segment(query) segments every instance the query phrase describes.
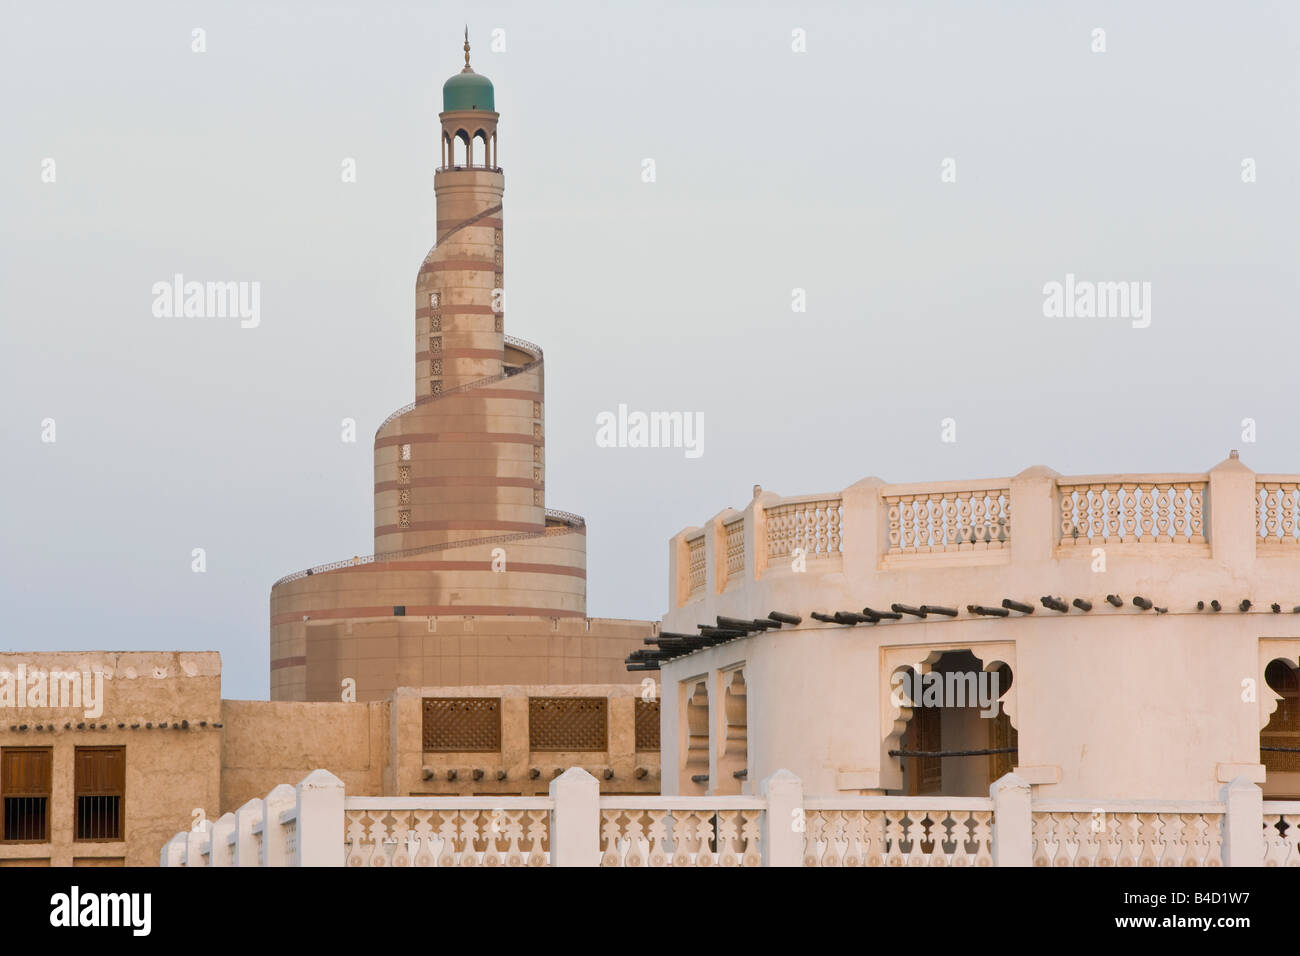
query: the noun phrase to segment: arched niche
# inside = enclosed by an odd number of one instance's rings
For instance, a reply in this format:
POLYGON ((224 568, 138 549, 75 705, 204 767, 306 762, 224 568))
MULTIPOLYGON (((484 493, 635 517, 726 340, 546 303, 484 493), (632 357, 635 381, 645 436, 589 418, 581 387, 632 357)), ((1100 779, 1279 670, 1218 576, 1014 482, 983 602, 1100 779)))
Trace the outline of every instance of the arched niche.
POLYGON ((748 749, 746 685, 743 668, 739 667, 719 673, 721 691, 721 721, 717 762, 717 779, 714 785, 714 794, 740 794, 743 790, 744 780, 735 774, 747 771, 747 753, 748 749))
POLYGON ((1012 680, 1010 688, 999 688, 1000 711, 1006 715, 1012 729, 1018 729, 1018 687, 1015 642, 989 642, 889 646, 881 648, 881 665, 879 669, 877 691, 881 717, 880 774, 880 788, 890 790, 902 790, 904 781, 900 758, 890 756, 890 751, 902 749, 902 741, 913 715, 913 708, 907 705, 904 695, 896 693, 895 675, 910 670, 917 674, 926 674, 946 653, 966 651, 974 656, 984 671, 993 672, 1004 666, 1010 669, 1012 680))
POLYGON ((679 793, 686 795, 703 795, 708 791, 709 757, 709 696, 706 676, 701 676, 682 683, 681 687, 680 754, 679 793))

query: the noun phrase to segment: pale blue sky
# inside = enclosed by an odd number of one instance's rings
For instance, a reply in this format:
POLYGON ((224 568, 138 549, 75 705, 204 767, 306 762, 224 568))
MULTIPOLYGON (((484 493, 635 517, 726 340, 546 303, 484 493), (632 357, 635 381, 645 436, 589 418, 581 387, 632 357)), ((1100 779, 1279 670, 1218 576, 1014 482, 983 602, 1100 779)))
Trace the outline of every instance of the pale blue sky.
POLYGON ((1300 431, 1288 358, 1298 346, 1300 8, 1288 3, 671 3, 356 3, 6 3, 0 58, 7 107, 0 133, 0 336, 3 649, 218 649, 227 697, 266 696, 268 587, 290 570, 371 550, 372 433, 386 414, 413 399, 412 304, 415 271, 433 240, 438 90, 460 66, 460 30, 468 18, 476 68, 495 81, 506 192, 507 332, 543 345, 547 355, 548 504, 588 518, 590 614, 656 618, 665 611, 667 538, 729 505, 744 506, 754 482, 785 495, 835 490, 869 474, 895 481, 1010 475, 1038 462, 1068 473, 1205 470, 1235 447, 1256 470, 1300 472, 1300 431), (178 272, 195 279, 260 281, 261 327, 245 330, 235 320, 154 318, 150 286, 178 272), (1152 282, 1152 326, 1136 331, 1124 320, 1044 319, 1042 286, 1065 277, 1152 282), (703 412, 705 453, 596 447, 595 416, 622 403, 634 409, 703 412), (359 442, 340 443, 339 420, 357 419, 359 442), (958 442, 940 443, 939 421, 956 417, 958 442), (357 159, 358 183, 340 183, 342 158, 357 159), (1241 443, 1242 418, 1258 420, 1258 443, 1241 443), (790 312, 792 288, 807 289, 808 312, 790 312), (207 549, 207 573, 190 572, 193 547, 207 549), (57 420, 57 444, 40 443, 44 417, 57 420), (207 53, 190 52, 192 28, 207 30, 207 53), (939 182, 944 157, 957 160, 957 183, 939 182), (57 183, 39 181, 43 158, 56 159, 57 183), (1258 182, 1240 182, 1244 157, 1257 161, 1258 182), (1107 53, 1089 51, 1094 27, 1106 30, 1107 53), (506 52, 489 51, 491 29, 505 29, 506 52), (793 29, 807 30, 807 53, 791 52, 793 29), (657 183, 640 181, 644 158, 656 160, 657 183))

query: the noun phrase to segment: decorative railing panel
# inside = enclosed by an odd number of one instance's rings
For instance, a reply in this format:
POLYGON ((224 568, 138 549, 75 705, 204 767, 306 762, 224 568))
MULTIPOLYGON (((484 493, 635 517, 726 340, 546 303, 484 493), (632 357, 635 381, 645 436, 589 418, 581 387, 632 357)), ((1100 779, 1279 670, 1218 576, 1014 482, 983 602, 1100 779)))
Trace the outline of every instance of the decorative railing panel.
POLYGON ((584 867, 843 866, 1300 867, 1300 801, 1260 800, 1259 788, 1236 781, 1221 801, 1026 799, 1025 783, 1007 775, 992 787, 992 798, 944 796, 805 795, 799 779, 782 770, 762 781, 761 796, 600 795, 598 779, 573 767, 550 784, 550 796, 466 796, 346 797, 341 780, 324 770, 313 771, 295 788, 283 784, 200 830, 181 830, 161 849, 162 866, 477 866, 584 867), (993 841, 994 822, 1000 823, 1000 842, 993 841))
POLYGON ((548 798, 450 798, 429 799, 349 798, 345 805, 346 866, 361 867, 452 867, 536 867, 549 865, 549 813, 554 803, 548 798))
POLYGON ((725 523, 723 527, 725 536, 726 558, 726 573, 728 581, 735 577, 743 574, 745 563, 745 526, 743 517, 732 522, 725 523))
POLYGON ((885 809, 815 808, 817 801, 809 801, 805 812, 804 867, 952 866, 992 866, 992 836, 993 804, 991 800, 952 799, 951 804, 960 804, 964 808, 940 809, 922 807, 885 809))
POLYGON ((1289 546, 1300 545, 1300 478, 1293 477, 1289 480, 1261 476, 1256 483, 1256 530, 1261 543, 1289 546))
POLYGON ((1263 865, 1267 867, 1300 867, 1300 801, 1264 801, 1263 808, 1265 856, 1263 865))
POLYGON ((759 846, 763 801, 755 798, 709 800, 711 807, 673 806, 680 801, 669 798, 652 798, 655 807, 636 806, 635 798, 601 798, 601 865, 609 867, 755 867, 763 865, 759 846))
POLYGON ((884 495, 889 531, 889 553, 925 553, 994 550, 1008 547, 1011 539, 1011 503, 1009 487, 975 487, 968 489, 884 495))
POLYGON ((792 556, 797 548, 810 560, 840 555, 843 543, 841 529, 842 499, 838 496, 780 503, 765 509, 766 523, 767 555, 770 560, 792 556))
POLYGON ((693 597, 697 594, 703 592, 705 584, 705 539, 702 535, 696 538, 688 540, 687 544, 689 553, 688 566, 689 595, 693 597))
POLYGON ((1203 476, 1185 480, 1134 477, 1123 480, 1094 482, 1058 481, 1062 546, 1131 543, 1207 543, 1204 516, 1204 504, 1207 481, 1203 476))
POLYGON ((1036 809, 1032 814, 1033 865, 1065 867, 1157 867, 1217 867, 1222 865, 1222 828, 1224 815, 1222 805, 1216 810, 1197 810, 1189 804, 1188 808, 1170 812, 1122 812, 1099 807, 1092 809, 1036 809))
POLYGON ((298 820, 296 814, 281 820, 282 838, 285 852, 291 860, 298 852, 298 820))

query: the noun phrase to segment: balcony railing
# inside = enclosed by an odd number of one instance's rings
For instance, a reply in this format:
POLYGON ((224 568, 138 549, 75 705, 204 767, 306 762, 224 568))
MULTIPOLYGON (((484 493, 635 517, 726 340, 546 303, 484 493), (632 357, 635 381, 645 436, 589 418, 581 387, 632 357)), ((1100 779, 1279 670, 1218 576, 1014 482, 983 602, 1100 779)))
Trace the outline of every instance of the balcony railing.
POLYGON ((346 866, 355 867, 507 867, 546 866, 549 862, 550 839, 549 818, 555 802, 547 797, 523 798, 489 797, 408 798, 354 797, 345 801, 346 866))
POLYGON ((1260 546, 1294 547, 1300 543, 1300 476, 1285 476, 1261 475, 1256 477, 1256 528, 1260 546))
POLYGON ((706 573, 705 568, 706 553, 704 535, 687 540, 688 556, 688 587, 689 595, 693 597, 704 590, 706 573))
POLYGON ((324 770, 313 771, 297 788, 283 785, 214 821, 177 833, 161 850, 162 866, 538 867, 543 866, 681 867, 807 866, 812 867, 940 866, 1139 867, 1300 866, 1300 801, 1260 801, 1259 788, 1238 778, 1217 801, 1119 800, 1054 801, 1033 799, 1031 787, 1011 773, 994 783, 991 797, 805 796, 800 780, 787 771, 778 771, 761 784, 762 796, 601 796, 597 779, 575 767, 551 782, 549 795, 533 797, 347 797, 341 780, 324 770), (996 833, 1026 835, 1000 841, 996 833))
POLYGON ((1014 548, 1022 540, 1030 560, 1041 560, 1043 546, 1052 548, 1058 558, 1090 554, 1102 545, 1113 554, 1147 560, 1157 554, 1190 559, 1216 557, 1237 560, 1250 551, 1273 557, 1300 556, 1300 475, 1253 475, 1233 458, 1207 473, 1059 476, 1045 468, 1034 468, 1012 478, 888 485, 871 480, 836 493, 783 498, 760 490, 750 507, 706 527, 683 530, 690 587, 678 592, 680 604, 733 592, 723 602, 735 601, 737 588, 728 585, 740 577, 754 549, 748 586, 786 565, 802 571, 837 572, 853 566, 867 573, 932 568, 991 566, 1026 560, 1014 548), (706 566, 705 551, 720 557, 706 566), (1254 531, 1246 523, 1254 512, 1254 531))
POLYGON ((836 494, 788 499, 766 508, 767 546, 766 552, 769 561, 788 558, 798 550, 808 559, 822 559, 839 555, 843 546, 842 523, 842 498, 836 494))
POLYGON ((1168 543, 1206 543, 1205 510, 1208 475, 1179 475, 1145 476, 1134 475, 1100 479, 1080 478, 1058 480, 1062 546, 1090 546, 1099 544, 1168 543))
POLYGON ((1009 484, 1003 481, 929 489, 922 486, 916 490, 882 494, 888 517, 889 554, 920 554, 998 550, 1009 546, 1011 538, 1011 496, 1009 484))

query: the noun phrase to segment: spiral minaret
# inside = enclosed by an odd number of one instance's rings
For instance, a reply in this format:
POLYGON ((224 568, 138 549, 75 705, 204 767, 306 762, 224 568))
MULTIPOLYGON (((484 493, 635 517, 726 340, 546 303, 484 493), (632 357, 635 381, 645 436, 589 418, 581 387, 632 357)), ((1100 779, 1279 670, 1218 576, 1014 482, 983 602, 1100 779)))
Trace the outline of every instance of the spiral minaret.
POLYGON ((354 670, 359 699, 375 698, 400 685, 501 682, 628 681, 617 658, 638 645, 648 622, 586 620, 585 524, 579 516, 546 510, 543 356, 540 347, 505 336, 504 179, 497 151, 497 114, 492 83, 472 69, 467 35, 464 68, 443 85, 443 111, 439 114, 441 162, 434 175, 437 220, 435 244, 418 269, 415 286, 415 402, 391 415, 379 428, 374 443, 374 554, 289 575, 273 585, 271 597, 271 696, 283 700, 339 699, 339 682, 354 670), (576 623, 585 637, 613 643, 589 646, 579 667, 553 665, 553 635, 572 631, 576 623), (491 635, 510 635, 516 654, 531 664, 496 665, 491 635), (448 630, 475 634, 466 644, 447 642, 448 630), (448 646, 456 648, 457 665, 444 660, 448 646))
POLYGON ((440 121, 441 163, 433 178, 437 205, 437 241, 417 272, 415 296, 416 405, 382 426, 376 439, 375 552, 398 551, 509 532, 536 532, 544 529, 543 375, 540 349, 521 343, 507 343, 504 333, 503 175, 496 157, 497 118, 491 81, 471 70, 467 38, 464 70, 445 83, 440 121))

